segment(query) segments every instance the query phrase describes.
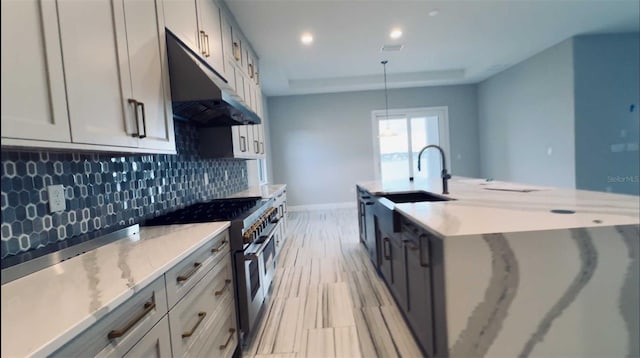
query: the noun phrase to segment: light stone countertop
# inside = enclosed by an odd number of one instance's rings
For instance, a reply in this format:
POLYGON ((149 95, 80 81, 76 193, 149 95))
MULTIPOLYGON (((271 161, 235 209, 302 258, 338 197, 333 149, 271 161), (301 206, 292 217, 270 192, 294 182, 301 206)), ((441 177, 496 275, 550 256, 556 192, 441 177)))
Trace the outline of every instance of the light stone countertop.
POLYGON ((417 179, 413 182, 406 181, 388 182, 373 181, 356 184, 374 195, 422 190, 457 200, 434 202, 406 203, 394 205, 397 210, 426 229, 441 237, 496 233, 519 232, 589 227, 600 227, 635 224, 640 223, 640 197, 636 196, 579 190, 553 188, 478 179, 454 177, 449 181, 449 195, 443 195, 441 178, 417 179), (574 210, 576 214, 560 214, 550 213, 552 209, 574 210), (518 190, 534 190, 530 192, 504 191, 499 189, 518 190))
POLYGON ((245 190, 232 194, 227 198, 257 197, 260 197, 268 199, 273 197, 279 193, 286 188, 286 184, 267 184, 269 185, 252 186, 245 190))
POLYGON ((2 308, 1 333, 2 341, 1 352, 3 357, 46 356, 53 352, 131 297, 142 288, 152 282, 215 236, 228 229, 230 222, 215 222, 211 223, 147 227, 141 227, 139 238, 124 238, 1 286, 2 308))

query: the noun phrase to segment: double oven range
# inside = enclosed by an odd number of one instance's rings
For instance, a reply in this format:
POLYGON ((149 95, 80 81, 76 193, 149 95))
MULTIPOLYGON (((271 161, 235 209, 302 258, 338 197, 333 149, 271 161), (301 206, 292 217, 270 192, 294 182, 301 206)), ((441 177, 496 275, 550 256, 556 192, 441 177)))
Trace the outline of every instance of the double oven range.
POLYGON ((273 199, 263 199, 259 197, 219 199, 192 205, 181 209, 146 221, 143 225, 147 226, 209 222, 218 221, 230 221, 230 246, 234 268, 234 278, 240 333, 240 342, 246 345, 250 341, 265 302, 269 295, 276 268, 276 241, 279 230, 277 226, 280 219, 280 215, 277 209, 273 207, 273 199))

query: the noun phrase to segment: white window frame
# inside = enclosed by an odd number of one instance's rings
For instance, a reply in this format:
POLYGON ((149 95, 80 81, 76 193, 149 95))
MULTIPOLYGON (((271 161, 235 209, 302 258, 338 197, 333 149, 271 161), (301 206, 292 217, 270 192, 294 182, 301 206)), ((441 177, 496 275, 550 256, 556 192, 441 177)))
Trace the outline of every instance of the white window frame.
MULTIPOLYGON (((440 142, 439 145, 445 152, 447 168, 451 169, 451 161, 448 113, 448 106, 439 106, 437 107, 427 107, 400 109, 389 109, 387 117, 387 110, 373 110, 371 114, 373 140, 373 148, 374 176, 375 180, 381 180, 380 152, 379 139, 379 119, 410 118, 437 115, 439 119, 438 126, 439 134, 438 132, 440 142)), ((411 121, 408 119, 407 128, 407 134, 411 133, 411 121)), ((411 167, 410 171, 416 178, 418 173, 413 171, 411 167)), ((409 145, 411 149, 411 136, 408 135, 409 145)))

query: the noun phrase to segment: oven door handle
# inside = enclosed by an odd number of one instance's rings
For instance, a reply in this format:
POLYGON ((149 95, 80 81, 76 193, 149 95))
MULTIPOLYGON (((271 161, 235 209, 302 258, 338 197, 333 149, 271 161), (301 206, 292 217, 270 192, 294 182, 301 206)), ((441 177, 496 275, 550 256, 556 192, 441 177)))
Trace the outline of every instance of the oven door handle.
POLYGON ((275 230, 272 230, 268 237, 254 253, 246 254, 244 256, 244 260, 247 261, 255 261, 259 258, 266 247, 272 240, 275 232, 275 230))

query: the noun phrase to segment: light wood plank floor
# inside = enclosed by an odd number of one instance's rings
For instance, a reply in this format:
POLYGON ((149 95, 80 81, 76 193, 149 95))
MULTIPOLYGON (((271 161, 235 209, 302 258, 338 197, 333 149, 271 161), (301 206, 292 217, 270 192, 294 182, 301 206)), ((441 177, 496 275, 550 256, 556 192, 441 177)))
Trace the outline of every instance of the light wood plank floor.
POLYGON ((293 212, 289 214, 289 237, 278 258, 278 266, 273 285, 273 293, 251 345, 245 348, 242 356, 259 358, 268 357, 418 357, 422 356, 390 293, 374 269, 363 246, 359 243, 357 213, 355 209, 338 209, 340 210, 293 212))

